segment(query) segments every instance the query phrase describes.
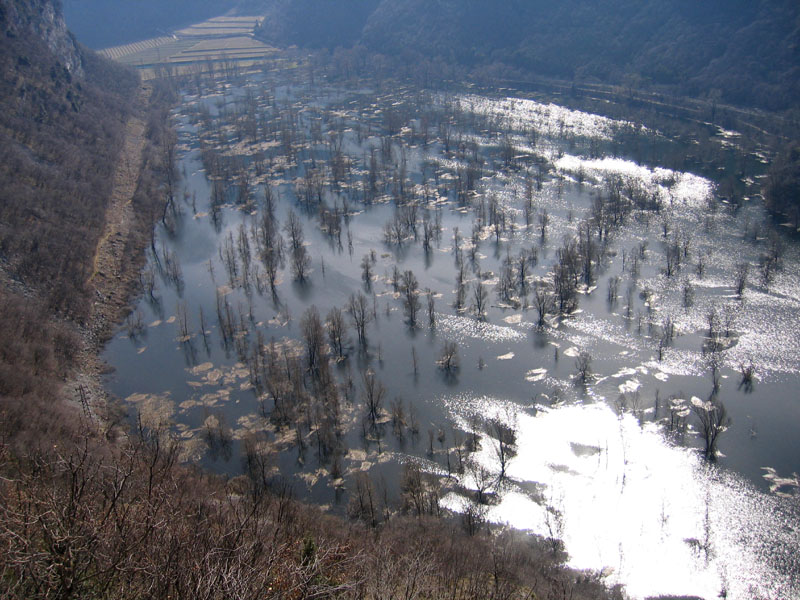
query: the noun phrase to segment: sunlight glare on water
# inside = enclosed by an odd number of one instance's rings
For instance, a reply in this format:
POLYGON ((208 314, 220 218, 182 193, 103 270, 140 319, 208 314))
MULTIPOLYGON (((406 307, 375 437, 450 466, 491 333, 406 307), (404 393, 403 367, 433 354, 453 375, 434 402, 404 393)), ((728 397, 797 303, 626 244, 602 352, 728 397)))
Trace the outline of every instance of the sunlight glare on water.
POLYGON ((440 314, 437 317, 437 327, 446 339, 454 340, 460 342, 466 342, 470 340, 477 340, 491 342, 504 342, 524 340, 526 335, 510 327, 502 326, 480 321, 468 316, 440 314))
POLYGON ((608 140, 612 138, 614 129, 620 126, 630 126, 630 123, 615 120, 605 117, 563 107, 552 103, 544 104, 533 100, 516 98, 494 99, 473 95, 461 96, 461 101, 471 112, 508 119, 510 126, 519 129, 527 129, 534 127, 543 134, 551 137, 568 133, 575 136, 608 140))
MULTIPOLYGON (((509 481, 488 513, 487 519, 546 536, 563 538, 571 567, 607 572, 609 582, 624 584, 631 597, 642 598, 659 594, 684 594, 716 599, 724 590, 729 598, 796 598, 798 565, 771 565, 774 559, 798 561, 790 549, 798 547, 800 536, 784 504, 735 478, 708 466, 695 452, 669 444, 653 424, 640 425, 632 415, 617 416, 606 404, 570 405, 554 409, 540 407, 535 417, 517 408, 510 420, 517 428, 518 451, 507 467, 509 481), (524 490, 534 483, 542 487, 540 502, 524 490)), ((510 404, 497 399, 445 401, 459 421, 478 404, 488 405, 483 410, 494 415, 511 415, 510 404)), ((500 472, 492 442, 485 437, 477 458, 484 466, 500 472)), ((444 501, 453 510, 462 510, 463 500, 451 493, 444 501)), ((467 476, 464 485, 471 487, 467 476)))
MULTIPOLYGON (((223 278, 222 243, 244 219, 233 205, 222 210, 222 228, 216 230, 202 211, 180 222, 177 235, 161 235, 158 242, 181 256, 186 280, 185 296, 163 284, 159 303, 140 302, 149 330, 147 341, 119 338, 114 355, 122 396, 155 419, 175 414, 181 434, 195 443, 186 451, 203 455, 202 427, 228 419, 238 443, 260 426, 248 370, 237 363, 213 324, 207 325, 212 342, 196 365, 178 344, 176 317, 166 312, 181 303, 194 317, 213 314, 216 290, 243 314, 250 304, 253 328, 241 326, 301 355, 300 315, 313 304, 322 313, 344 304, 360 282, 359 257, 375 253, 373 321, 368 331, 374 354, 350 358, 354 368, 374 368, 398 403, 404 397, 423 427, 452 420, 460 435, 478 426, 483 443, 458 484, 476 490, 481 476, 497 477, 501 469, 492 438, 484 431, 503 421, 517 431, 516 455, 507 465, 507 481, 490 489, 489 520, 563 540, 572 566, 604 573, 608 583, 622 583, 633 598, 682 593, 707 598, 793 598, 797 592, 798 514, 794 495, 796 398, 781 376, 794 383, 800 370, 800 254, 791 244, 768 289, 758 283, 759 256, 769 248, 752 205, 733 213, 728 202, 712 200, 717 190, 710 179, 619 158, 586 158, 575 154, 625 151, 627 133, 662 135, 634 124, 528 100, 436 95, 437 109, 455 120, 474 111, 475 127, 463 127, 458 136, 485 165, 498 165, 498 133, 513 149, 512 168, 484 167, 468 200, 452 196, 459 176, 470 163, 469 153, 443 151, 443 140, 423 145, 396 140, 407 162, 410 185, 432 216, 437 210, 444 235, 434 251, 425 253, 409 238, 402 243, 386 244, 380 226, 394 215, 388 194, 378 196, 370 206, 358 202, 358 179, 367 178, 369 149, 380 141, 376 129, 362 141, 352 126, 402 102, 391 94, 376 100, 359 96, 338 113, 348 127, 342 141, 353 161, 353 182, 342 184, 354 203, 342 203, 352 244, 348 254, 314 215, 300 211, 314 272, 304 286, 293 281, 287 264, 276 282, 285 310, 272 297, 251 294, 240 284, 209 281, 209 265, 223 278), (608 193, 608 184, 621 184, 632 200, 660 198, 659 211, 635 210, 605 238, 608 253, 597 260, 592 276, 577 290, 581 308, 568 315, 547 315, 545 328, 536 328, 533 306, 497 295, 503 267, 524 250, 530 253, 529 283, 551 281, 559 244, 592 218, 595 198, 608 193), (700 442, 688 398, 707 393, 710 381, 705 349, 711 313, 735 316, 725 328, 721 394, 734 421, 720 446, 720 468, 712 468, 691 448, 700 442), (391 287, 392 267, 414 270, 436 300, 435 327, 406 328, 400 293, 391 287), (458 227, 463 250, 471 249, 470 225, 478 242, 474 270, 466 273, 470 293, 479 282, 490 295, 483 320, 471 310, 454 310, 452 254, 458 227), (497 232, 476 218, 487 198, 493 198, 513 227, 497 232), (445 341, 458 344, 460 369, 442 374, 434 364, 445 341), (757 365, 755 393, 737 387, 738 369, 752 358, 757 365), (667 275, 664 268, 670 242, 683 244, 682 269, 667 275), (523 201, 529 190, 537 211, 546 207, 550 217, 546 233, 537 231, 535 211, 526 213, 523 201), (732 274, 743 261, 750 265, 750 279, 743 295, 734 291, 732 274), (590 377, 580 385, 575 372, 577 360, 585 352, 592 359, 590 377), (665 406, 670 418, 687 419, 685 430, 665 439, 665 406), (667 317, 675 328, 674 338, 665 348, 658 344, 667 317), (627 403, 646 424, 610 409, 627 403), (542 177, 534 191, 535 173, 531 160, 542 166, 542 177), (763 477, 768 483, 760 493, 750 483, 763 477), (140 372, 159 372, 143 382, 140 372)), ((452 483, 448 450, 447 472, 439 460, 446 445, 424 456, 400 434, 376 453, 356 429, 362 401, 357 393, 345 410, 346 476, 363 471, 391 479, 395 462, 412 462, 452 483)), ((341 490, 327 484, 323 461, 297 462, 290 442, 279 436, 281 468, 299 483, 305 497, 333 507, 341 490)), ((211 207, 194 112, 184 114, 186 190, 199 195, 202 209, 211 207)), ((267 175, 278 199, 278 221, 301 199, 289 160, 278 153, 267 175)), ((278 139, 260 146, 237 143, 224 151, 239 157, 280 146, 278 139)), ((288 87, 276 95, 308 118, 315 113, 288 87)), ((443 503, 457 512, 470 500, 453 491, 443 503)), ((234 461, 219 470, 237 473, 234 461)), ((351 370, 337 361, 343 379, 351 370)))
POLYGON ((588 175, 601 180, 611 175, 615 175, 637 179, 649 193, 660 193, 664 199, 669 200, 674 204, 689 206, 696 208, 702 207, 713 192, 714 186, 708 179, 693 174, 662 168, 652 169, 629 160, 607 157, 599 159, 586 159, 572 155, 565 155, 554 163, 559 170, 570 172, 576 172, 582 167, 588 175))

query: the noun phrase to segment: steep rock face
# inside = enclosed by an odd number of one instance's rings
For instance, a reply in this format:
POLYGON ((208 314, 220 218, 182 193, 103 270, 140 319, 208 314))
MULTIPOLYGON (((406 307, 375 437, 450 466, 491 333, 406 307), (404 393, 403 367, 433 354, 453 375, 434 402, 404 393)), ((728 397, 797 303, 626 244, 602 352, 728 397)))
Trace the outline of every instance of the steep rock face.
POLYGON ((72 34, 68 31, 63 17, 60 0, 0 0, 0 27, 5 37, 21 37, 33 35, 41 39, 58 60, 62 63, 70 74, 80 77, 84 75, 82 54, 72 34))

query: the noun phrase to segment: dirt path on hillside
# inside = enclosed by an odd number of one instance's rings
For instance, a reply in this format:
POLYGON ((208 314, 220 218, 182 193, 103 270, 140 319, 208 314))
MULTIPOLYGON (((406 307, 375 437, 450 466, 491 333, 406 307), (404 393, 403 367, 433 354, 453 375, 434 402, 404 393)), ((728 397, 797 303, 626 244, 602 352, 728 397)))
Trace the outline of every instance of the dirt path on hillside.
MULTIPOLYGON (((125 266, 135 258, 124 254, 130 237, 141 234, 136 229, 136 219, 132 202, 140 178, 145 142, 145 123, 143 115, 138 113, 131 116, 126 126, 125 139, 114 177, 111 197, 106 213, 105 229, 98 243, 93 262, 93 271, 88 281, 97 294, 90 314, 89 326, 95 343, 102 344, 112 331, 128 302, 129 287, 130 269, 125 266)), ((144 105, 149 98, 150 87, 141 87, 140 105, 144 105)))
POLYGON ((92 273, 88 282, 95 294, 87 326, 81 332, 82 343, 77 358, 78 368, 63 388, 67 400, 78 403, 85 413, 104 422, 117 420, 110 417, 109 407, 101 378, 104 366, 99 356, 105 342, 109 339, 127 311, 138 272, 134 267, 147 239, 147 231, 140 231, 134 211, 133 199, 141 177, 146 139, 146 107, 153 88, 145 84, 140 89, 139 108, 128 120, 113 180, 111 197, 106 212, 106 224, 95 251, 92 273), (130 255, 131 246, 136 249, 135 255, 130 255))

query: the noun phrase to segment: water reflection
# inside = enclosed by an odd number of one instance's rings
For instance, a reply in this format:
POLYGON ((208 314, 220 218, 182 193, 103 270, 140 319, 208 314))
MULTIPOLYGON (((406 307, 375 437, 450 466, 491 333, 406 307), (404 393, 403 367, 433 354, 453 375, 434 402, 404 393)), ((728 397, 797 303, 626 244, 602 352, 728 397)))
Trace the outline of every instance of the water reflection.
MULTIPOLYGON (((296 164, 275 155, 255 181, 271 183, 279 226, 296 209, 312 261, 303 283, 293 281, 289 260, 276 275, 275 288, 230 275, 223 259, 226 237, 235 261, 234 240, 256 223, 251 209, 209 202, 216 194, 201 165, 200 125, 192 123, 194 106, 180 117, 185 197, 193 200, 170 233, 159 227, 154 261, 174 257, 182 266, 181 286, 155 265, 156 288, 139 303, 143 331, 115 338, 105 356, 117 369, 111 388, 155 423, 172 419, 188 456, 229 474, 238 473, 237 451, 249 438, 276 448, 276 469, 296 483, 298 495, 328 506, 339 502, 348 479, 364 470, 396 486, 401 461, 417 461, 427 472, 452 475, 451 450, 461 455, 464 435, 501 422, 517 433, 513 458, 488 435, 460 479, 490 499, 488 518, 563 540, 573 566, 601 570, 638 597, 663 593, 784 598, 796 591, 797 496, 790 496, 798 448, 795 430, 800 408, 791 390, 800 369, 800 259, 792 247, 768 288, 754 284, 735 295, 729 275, 738 261, 757 262, 764 239, 742 240, 740 219, 760 219, 758 207, 744 208, 735 219, 719 216, 711 181, 688 173, 642 166, 623 158, 588 158, 568 152, 578 138, 608 141, 634 125, 531 101, 464 96, 448 99, 447 115, 484 115, 479 132, 463 131, 458 152, 442 153, 442 139, 424 145, 398 137, 390 145, 401 159, 419 208, 442 231, 429 245, 409 239, 386 242, 386 228, 401 211, 385 195, 364 201, 360 181, 368 175, 371 154, 381 152, 377 108, 368 92, 339 92, 326 96, 347 123, 342 142, 353 162, 352 177, 335 191, 326 189, 321 207, 344 215, 340 240, 301 199, 302 163, 323 164, 328 152, 319 145, 297 148, 296 164), (258 374, 244 364, 253 351, 273 346, 287 364, 304 353, 300 320, 313 304, 322 316, 358 291, 366 293, 370 318, 363 347, 350 327, 345 359, 332 367, 341 390, 342 455, 327 461, 297 439, 312 435, 311 414, 305 430, 270 421, 273 399, 253 393, 258 374), (589 285, 579 287, 579 310, 566 317, 547 314, 539 324, 531 291, 536 284, 551 282, 560 244, 591 219, 597 200, 616 184, 643 203, 659 201, 658 211, 640 208, 605 240, 589 285), (708 398, 707 318, 715 310, 729 331, 716 340, 727 349, 713 376, 735 421, 720 443, 720 465, 749 477, 749 483, 703 462, 693 448, 700 441, 690 422, 689 397, 708 398), (420 290, 432 289, 434 327, 428 327, 428 311, 416 328, 408 328, 392 273, 415 270, 420 290), (389 391, 382 412, 364 420, 361 371, 372 370, 389 391), (510 129, 504 135, 529 162, 502 170, 497 157, 497 122, 510 129), (508 265, 517 273, 521 255, 529 257, 519 299, 497 293, 508 265), (459 196, 454 187, 476 156, 485 164, 477 189, 459 196), (738 363, 759 357, 752 394, 736 383, 738 363), (680 244, 685 263, 682 271, 666 276, 664 258, 671 244, 680 244), (444 344, 458 345, 459 369, 440 368, 444 344), (458 299, 455 273, 461 265, 469 299, 458 299), (474 290, 484 287, 490 299, 482 309, 472 306, 474 290), (486 223, 491 209, 510 224, 495 231, 486 223), (362 280, 362 258, 369 254, 373 272, 367 283, 362 280), (575 375, 581 355, 591 356, 591 370, 575 375), (676 332, 667 345, 658 343, 668 322, 676 332), (545 234, 536 225, 546 207, 545 234), (529 189, 535 211, 522 200, 529 189), (502 486, 494 483, 503 469, 507 476, 502 486), (405 410, 406 425, 392 418, 405 410), (362 138, 364 122, 374 129, 362 138)), ((302 112, 309 106, 303 92, 278 84, 274 92, 280 107, 302 112)), ((227 103, 210 96, 186 101, 212 106, 212 116, 227 103)), ((220 150, 224 156, 252 152, 245 141, 220 150)), ((452 494, 447 503, 455 510, 464 510, 464 495, 452 494)), ((258 110, 272 120, 276 104, 265 100, 258 110)))
MULTIPOLYGON (((618 415, 605 404, 552 407, 538 405, 535 417, 520 407, 513 407, 518 439, 517 454, 506 467, 508 482, 486 514, 489 520, 564 540, 571 566, 605 572, 610 582, 624 582, 629 595, 640 599, 656 594, 697 595, 706 598, 794 598, 800 585, 800 557, 791 549, 800 547, 799 506, 780 502, 734 476, 708 465, 696 452, 668 443, 659 428, 649 423, 643 425, 631 414, 618 415), (533 483, 538 488, 536 493, 527 492, 533 483)), ((442 400, 453 410, 453 416, 468 428, 471 411, 502 417, 511 413, 512 405, 489 398, 452 398, 442 400)), ((497 476, 500 469, 494 445, 485 439, 475 457, 497 476)), ((455 511, 465 510, 462 496, 450 494, 446 504, 455 511)), ((462 483, 475 490, 475 482, 467 475, 462 483)))

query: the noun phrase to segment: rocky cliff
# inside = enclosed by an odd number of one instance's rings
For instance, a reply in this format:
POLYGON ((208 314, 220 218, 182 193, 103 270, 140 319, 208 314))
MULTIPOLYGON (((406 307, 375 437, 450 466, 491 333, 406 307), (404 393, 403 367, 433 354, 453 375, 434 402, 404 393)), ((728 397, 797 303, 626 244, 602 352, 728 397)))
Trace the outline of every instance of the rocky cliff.
POLYGON ((68 31, 63 16, 60 0, 0 0, 0 27, 5 37, 9 38, 32 36, 40 38, 54 55, 72 75, 82 77, 84 72, 82 54, 72 34, 68 31))

